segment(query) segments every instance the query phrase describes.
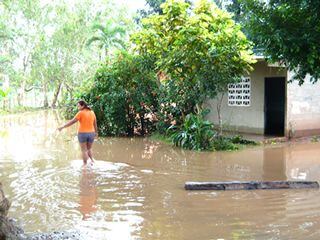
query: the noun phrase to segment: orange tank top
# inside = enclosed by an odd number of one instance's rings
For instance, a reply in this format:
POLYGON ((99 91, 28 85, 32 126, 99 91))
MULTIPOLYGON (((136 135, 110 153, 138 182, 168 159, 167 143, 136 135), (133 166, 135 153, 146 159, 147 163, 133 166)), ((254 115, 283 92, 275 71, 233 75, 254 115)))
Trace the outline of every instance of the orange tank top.
POLYGON ((79 122, 78 132, 80 133, 84 133, 95 132, 94 123, 94 122, 96 119, 96 117, 93 111, 86 109, 85 109, 78 112, 75 117, 79 122))

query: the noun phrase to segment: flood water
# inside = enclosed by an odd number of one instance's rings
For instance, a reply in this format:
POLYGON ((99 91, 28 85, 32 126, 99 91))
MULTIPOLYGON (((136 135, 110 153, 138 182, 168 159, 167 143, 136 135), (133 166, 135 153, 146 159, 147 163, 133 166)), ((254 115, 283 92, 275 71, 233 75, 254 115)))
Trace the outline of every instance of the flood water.
POLYGON ((3 184, 5 193, 12 202, 9 216, 18 219, 27 233, 77 230, 81 233, 84 239, 152 239, 166 240, 253 239, 320 239, 320 190, 265 190, 243 191, 201 191, 193 192, 184 190, 184 182, 189 181, 269 180, 320 180, 320 143, 299 143, 252 147, 237 152, 225 152, 201 153, 181 150, 149 139, 101 138, 94 144, 95 164, 90 167, 83 168, 76 136, 76 128, 72 127, 59 133, 55 131, 58 125, 64 122, 55 111, 31 113, 0 117, 0 180, 3 184))

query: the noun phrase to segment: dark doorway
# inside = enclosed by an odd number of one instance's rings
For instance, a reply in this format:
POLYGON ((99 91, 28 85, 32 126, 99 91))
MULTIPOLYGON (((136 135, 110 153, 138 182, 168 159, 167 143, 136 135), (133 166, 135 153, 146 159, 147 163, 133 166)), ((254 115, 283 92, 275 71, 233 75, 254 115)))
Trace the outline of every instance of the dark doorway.
POLYGON ((273 78, 265 78, 265 135, 284 136, 284 132, 285 110, 285 86, 286 82, 284 77, 275 77, 273 78))

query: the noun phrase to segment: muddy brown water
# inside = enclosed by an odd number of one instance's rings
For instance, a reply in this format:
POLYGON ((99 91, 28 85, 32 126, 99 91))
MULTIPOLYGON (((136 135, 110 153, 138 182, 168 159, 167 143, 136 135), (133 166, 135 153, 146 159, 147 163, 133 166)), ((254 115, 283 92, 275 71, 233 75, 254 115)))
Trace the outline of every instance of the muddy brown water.
POLYGON ((100 138, 94 145, 96 162, 93 166, 82 169, 75 126, 58 134, 55 130, 63 121, 57 112, 40 112, 0 117, 0 180, 8 197, 13 203, 9 213, 10 217, 17 218, 27 233, 77 230, 87 239, 159 239, 163 240, 198 239, 320 239, 320 190, 267 190, 245 191, 208 191, 188 192, 183 189, 185 181, 271 180, 320 180, 320 143, 301 143, 251 147, 241 151, 204 153, 185 151, 150 139, 100 138))

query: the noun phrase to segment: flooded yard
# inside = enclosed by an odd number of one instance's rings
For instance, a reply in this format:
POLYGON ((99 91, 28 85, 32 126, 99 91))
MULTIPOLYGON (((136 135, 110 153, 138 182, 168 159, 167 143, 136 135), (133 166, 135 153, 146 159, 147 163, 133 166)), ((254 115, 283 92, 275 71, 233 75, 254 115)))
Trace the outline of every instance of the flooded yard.
POLYGON ((184 182, 189 181, 267 180, 320 180, 320 143, 288 143, 275 145, 252 147, 237 152, 194 152, 182 150, 150 139, 101 138, 94 144, 95 165, 83 169, 75 128, 71 128, 58 133, 55 128, 64 121, 55 111, 44 111, 32 113, 0 117, 0 180, 3 184, 5 193, 13 203, 8 216, 18 219, 20 223, 27 233, 77 230, 86 239, 157 239, 161 240, 258 239, 320 239, 320 191, 307 189, 299 190, 215 191, 200 191, 192 192, 184 190, 184 182))

